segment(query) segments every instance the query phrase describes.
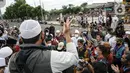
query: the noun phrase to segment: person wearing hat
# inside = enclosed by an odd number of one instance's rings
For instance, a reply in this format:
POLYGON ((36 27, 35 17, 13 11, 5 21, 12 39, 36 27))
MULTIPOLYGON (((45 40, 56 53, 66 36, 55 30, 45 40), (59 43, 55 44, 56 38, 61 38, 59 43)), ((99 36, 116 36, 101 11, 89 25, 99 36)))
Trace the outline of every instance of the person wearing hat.
POLYGON ((72 41, 70 35, 70 25, 71 23, 68 18, 64 26, 63 27, 63 32, 66 39, 67 44, 66 45, 66 52, 61 52, 50 50, 44 50, 44 46, 42 49, 41 43, 42 43, 44 39, 42 35, 42 30, 40 24, 35 20, 25 20, 20 26, 21 37, 23 44, 21 45, 20 46, 21 49, 20 52, 15 54, 11 57, 9 66, 10 73, 60 73, 64 70, 74 65, 75 64, 77 64, 79 57, 78 59, 78 54, 76 48, 76 47, 72 41))
POLYGON ((56 30, 56 38, 59 42, 64 41, 64 39, 63 35, 60 30, 56 30))
POLYGON ((111 28, 113 29, 113 33, 114 32, 117 26, 119 19, 117 16, 118 15, 115 15, 112 20, 111 28))
POLYGON ((65 51, 64 47, 65 49, 64 44, 63 41, 62 43, 61 41, 58 45, 58 46, 57 50, 60 51, 65 51))
POLYGON ((79 39, 83 39, 80 37, 80 33, 79 30, 75 30, 74 35, 75 36, 71 38, 74 43, 75 43, 76 47, 78 47, 78 43, 77 43, 79 39))
POLYGON ((9 72, 7 65, 8 67, 7 62, 6 58, 10 56, 13 52, 11 48, 7 47, 4 47, 0 49, 0 73, 9 73, 9 72))

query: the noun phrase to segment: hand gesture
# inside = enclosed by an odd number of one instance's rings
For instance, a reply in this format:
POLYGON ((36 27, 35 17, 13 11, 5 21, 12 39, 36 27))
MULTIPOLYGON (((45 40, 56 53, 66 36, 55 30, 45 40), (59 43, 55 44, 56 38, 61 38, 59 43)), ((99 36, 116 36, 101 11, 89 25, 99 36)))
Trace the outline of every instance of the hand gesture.
POLYGON ((115 73, 120 73, 120 71, 118 65, 115 66, 114 64, 111 65, 112 71, 113 69, 115 73))
POLYGON ((68 17, 67 19, 63 26, 63 34, 67 34, 70 33, 70 25, 72 21, 71 19, 70 21, 68 17))
POLYGON ((95 58, 92 56, 90 58, 92 63, 96 62, 95 58))

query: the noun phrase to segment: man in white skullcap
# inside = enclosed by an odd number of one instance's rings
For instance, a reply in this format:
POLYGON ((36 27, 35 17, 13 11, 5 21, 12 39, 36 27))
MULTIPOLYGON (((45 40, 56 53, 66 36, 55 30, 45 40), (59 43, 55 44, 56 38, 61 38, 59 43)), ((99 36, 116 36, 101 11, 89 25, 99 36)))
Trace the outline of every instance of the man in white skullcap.
POLYGON ((63 30, 64 35, 66 39, 66 52, 60 52, 51 50, 47 50, 41 45, 44 39, 44 37, 42 35, 42 29, 38 21, 34 20, 26 20, 20 25, 20 29, 22 42, 24 44, 20 45, 20 47, 21 49, 18 54, 12 56, 10 62, 9 66, 10 73, 61 73, 66 69, 74 65, 75 64, 77 64, 79 57, 78 59, 78 54, 76 48, 76 47, 72 41, 70 35, 70 23, 71 23, 68 18, 67 21, 64 25, 63 30))
POLYGON ((113 17, 113 18, 112 22, 111 27, 113 29, 113 33, 114 32, 117 26, 119 19, 116 15, 113 17))
POLYGON ((64 43, 62 42, 61 41, 58 45, 58 46, 57 50, 60 51, 65 51, 64 47, 64 43))
POLYGON ((59 42, 63 41, 64 39, 64 37, 60 30, 56 30, 56 38, 58 41, 59 42))
POLYGON ((79 30, 75 30, 74 37, 71 38, 74 43, 75 43, 76 47, 78 47, 78 44, 77 43, 79 39, 83 39, 80 37, 80 33, 79 30))
POLYGON ((8 66, 6 62, 5 58, 9 57, 13 52, 11 48, 7 47, 4 47, 0 49, 0 73, 9 73, 8 67, 6 66, 8 66))

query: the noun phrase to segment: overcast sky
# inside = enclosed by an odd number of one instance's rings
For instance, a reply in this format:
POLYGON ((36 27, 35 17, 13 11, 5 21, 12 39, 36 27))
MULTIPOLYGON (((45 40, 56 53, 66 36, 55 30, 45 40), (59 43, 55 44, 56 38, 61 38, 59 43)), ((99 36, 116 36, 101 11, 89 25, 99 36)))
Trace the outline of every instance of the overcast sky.
MULTIPOLYGON (((41 0, 42 2, 43 4, 44 2, 44 6, 45 10, 50 10, 55 8, 58 9, 62 8, 63 5, 73 4, 77 6, 78 5, 83 4, 81 3, 88 2, 89 4, 96 3, 101 3, 115 1, 113 0, 41 0)), ((36 6, 40 4, 40 0, 26 0, 27 3, 32 6, 36 6)), ((7 6, 8 6, 12 3, 14 3, 14 0, 7 0, 6 2, 6 6, 2 8, 2 12, 3 14, 5 10, 7 6)), ((118 1, 122 1, 120 0, 115 0, 118 1)))

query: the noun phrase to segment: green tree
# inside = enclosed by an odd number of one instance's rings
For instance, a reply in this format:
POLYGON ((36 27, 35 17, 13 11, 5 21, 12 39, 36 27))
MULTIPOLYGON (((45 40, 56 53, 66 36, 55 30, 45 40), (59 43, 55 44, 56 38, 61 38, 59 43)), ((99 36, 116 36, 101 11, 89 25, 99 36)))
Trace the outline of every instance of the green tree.
POLYGON ((4 17, 5 19, 9 19, 16 18, 16 14, 13 12, 15 11, 13 5, 10 5, 10 6, 6 8, 6 12, 4 13, 4 17))
POLYGON ((48 13, 43 9, 41 9, 41 6, 39 6, 35 7, 35 8, 25 3, 27 2, 24 0, 15 0, 15 3, 10 6, 6 8, 6 12, 4 14, 4 18, 11 19, 17 18, 21 18, 23 21, 26 17, 27 19, 30 18, 36 19, 35 18, 41 19, 41 12, 43 12, 43 14, 48 13))
POLYGON ((74 14, 78 14, 81 10, 81 7, 79 6, 77 6, 73 8, 73 10, 74 14))
POLYGON ((88 4, 89 3, 84 2, 86 3, 82 3, 80 6, 84 8, 86 8, 88 4))
POLYGON ((87 7, 88 3, 84 2, 86 3, 83 3, 80 5, 81 9, 82 12, 85 13, 88 11, 87 7))

